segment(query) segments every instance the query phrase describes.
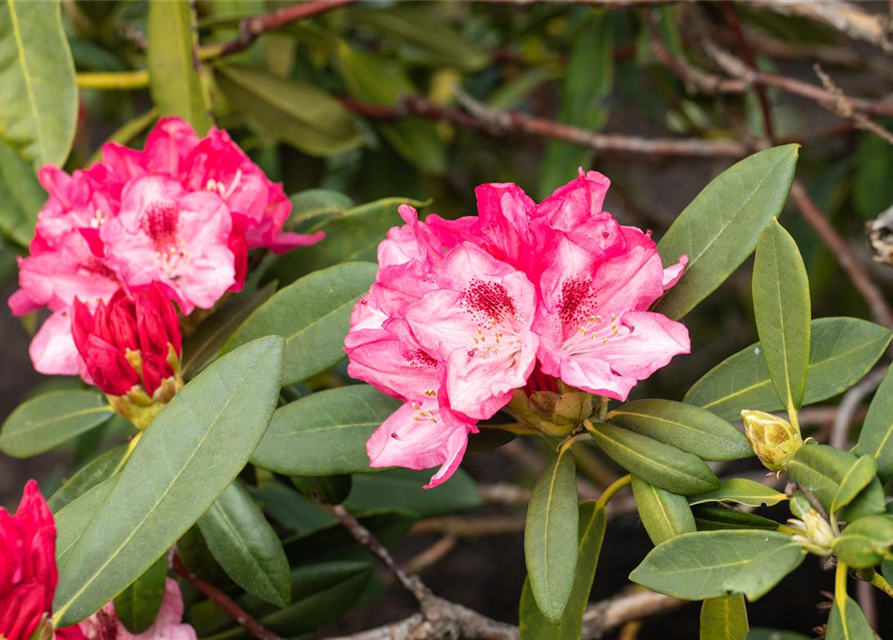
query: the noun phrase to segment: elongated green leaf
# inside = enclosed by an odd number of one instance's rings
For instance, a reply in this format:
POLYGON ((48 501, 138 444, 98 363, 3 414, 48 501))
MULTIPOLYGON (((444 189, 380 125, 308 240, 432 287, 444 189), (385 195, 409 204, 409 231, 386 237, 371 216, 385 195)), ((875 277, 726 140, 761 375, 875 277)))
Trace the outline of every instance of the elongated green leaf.
POLYGON ((860 518, 848 525, 838 537, 833 540, 832 549, 836 557, 848 566, 860 569, 868 569, 881 563, 893 542, 893 519, 885 515, 873 515, 860 518))
POLYGON ((252 342, 212 365, 180 391, 155 419, 119 475, 114 480, 114 487, 60 568, 60 581, 54 603, 56 627, 71 625, 98 610, 159 558, 208 509, 242 469, 266 428, 278 399, 283 346, 280 338, 269 337, 252 342))
POLYGON ((266 513, 274 520, 284 527, 296 530, 301 535, 336 524, 337 520, 333 515, 316 502, 305 498, 293 488, 277 480, 273 479, 263 484, 259 487, 249 487, 249 492, 260 504, 266 513))
POLYGON ((804 263, 793 239, 774 218, 763 232, 757 245, 753 276, 753 297, 757 328, 763 353, 778 398, 789 413, 795 413, 802 405, 805 394, 809 359, 810 307, 809 284, 804 263))
POLYGON ((361 143, 360 129, 355 117, 330 95, 310 85, 268 74, 249 67, 231 65, 221 66, 217 67, 217 80, 231 104, 243 112, 262 131, 273 139, 282 141, 306 153, 316 156, 329 156, 357 146, 361 143))
POLYGON ((4 0, 0 5, 0 82, 4 89, 0 98, 0 138, 12 147, 36 169, 47 163, 63 165, 69 153, 76 128, 78 101, 74 66, 68 42, 63 29, 59 0, 36 2, 17 0, 4 0))
POLYGON ((308 231, 323 231, 327 234, 325 240, 309 247, 302 248, 300 252, 291 252, 277 258, 263 277, 268 280, 276 279, 282 284, 288 284, 305 275, 343 262, 360 261, 376 262, 377 258, 377 248, 389 229, 403 223, 396 209, 403 203, 416 207, 423 207, 425 203, 405 198, 387 198, 349 209, 305 230, 308 231))
MULTIPOLYGON (((881 356, 890 342, 893 332, 881 326, 862 320, 841 317, 813 320, 811 326, 810 362, 804 404, 810 404, 830 398, 842 392, 860 380, 881 356)), ((758 342, 729 357, 706 374, 692 386, 684 398, 685 402, 700 406, 727 420, 738 420, 743 409, 774 411, 784 408, 774 392, 760 342, 758 342)))
POLYGON ((728 422, 710 412, 690 404, 656 399, 646 399, 629 402, 610 412, 606 418, 609 422, 679 448, 706 460, 733 460, 752 456, 753 452, 744 435, 728 422))
POLYGON ((243 487, 236 481, 225 490, 211 507, 198 521, 198 525, 212 555, 230 578, 249 593, 280 607, 287 607, 291 600, 289 565, 280 540, 265 518, 262 511, 243 487))
POLYGON ((825 634, 825 640, 874 640, 878 637, 871 628, 863 612, 857 603, 847 595, 843 611, 836 600, 833 605, 829 616, 827 630, 825 634))
POLYGON ((690 533, 673 538, 654 548, 630 575, 631 580, 655 591, 683 599, 698 600, 725 596, 730 593, 742 593, 753 602, 773 588, 781 579, 800 565, 806 555, 803 549, 786 534, 769 531, 733 531, 729 530, 690 533))
POLYGON ((679 216, 658 244, 658 249, 665 264, 675 263, 681 255, 689 255, 689 261, 683 277, 655 306, 655 310, 677 320, 681 318, 721 284, 754 250, 761 232, 769 220, 780 213, 788 195, 794 176, 799 146, 792 144, 761 151, 737 163, 712 181, 679 216))
POLYGON ((289 196, 292 203, 292 212, 285 226, 292 228, 298 224, 310 221, 316 222, 321 219, 325 219, 329 216, 335 216, 341 213, 354 208, 355 204, 351 197, 338 191, 323 189, 308 189, 289 196))
POLYGON ((873 456, 877 461, 877 472, 881 479, 885 482, 893 478, 893 373, 888 372, 877 391, 871 403, 860 434, 856 450, 860 454, 873 456))
POLYGON ((277 410, 263 439, 251 458, 253 464, 291 476, 309 476, 352 473, 367 473, 372 471, 366 451, 366 441, 388 416, 400 406, 399 402, 385 395, 368 385, 352 385, 316 393, 291 403, 277 410))
POLYGON ((160 609, 165 594, 167 575, 167 556, 162 556, 128 587, 114 599, 115 614, 127 630, 133 634, 140 634, 146 631, 153 625, 160 609))
POLYGON ((724 597, 707 599, 703 602, 700 615, 700 640, 747 640, 749 629, 746 606, 743 594, 734 594, 724 597))
POLYGON ((587 606, 605 533, 606 519, 604 509, 596 509, 595 501, 587 501, 579 505, 579 542, 577 568, 571 595, 558 623, 553 623, 539 611, 530 586, 529 580, 525 580, 521 598, 519 615, 521 640, 579 640, 581 632, 583 614, 587 606))
MULTIPOLYGON (((403 97, 418 94, 417 90, 402 68, 366 53, 360 52, 341 41, 336 49, 336 68, 352 97, 383 106, 396 106, 403 97)), ((447 166, 446 150, 438 137, 435 123, 414 118, 404 118, 395 123, 378 123, 377 127, 398 154, 408 162, 429 173, 440 174, 445 173, 447 166)))
POLYGON ((578 555, 578 530, 579 518, 574 458, 567 450, 562 450, 552 458, 535 484, 527 512, 524 541, 526 563, 530 587, 537 606, 546 618, 555 621, 559 620, 570 598, 576 574, 578 555))
POLYGON ((851 503, 865 487, 875 479, 877 472, 877 463, 873 457, 866 455, 860 457, 847 471, 840 482, 831 504, 830 513, 834 513, 851 503))
POLYGON ((235 295, 210 317, 201 324, 184 342, 181 364, 184 376, 188 379, 195 376, 216 357, 226 341, 254 310, 273 295, 276 288, 273 282, 262 288, 253 291, 241 292, 235 295))
POLYGON ((206 94, 196 67, 195 46, 195 35, 193 29, 194 14, 188 0, 171 0, 163 2, 153 2, 149 4, 147 62, 150 75, 150 90, 160 116, 178 116, 189 122, 200 136, 206 134, 212 124, 206 94))
POLYGON ((62 485, 48 500, 49 507, 55 513, 97 485, 108 479, 119 465, 127 450, 127 445, 122 445, 104 453, 88 463, 62 485))
POLYGON ((483 500, 473 480, 462 469, 458 470, 449 481, 433 489, 423 489, 435 470, 414 471, 405 469, 395 469, 381 473, 354 477, 351 492, 343 505, 354 512, 366 512, 388 508, 395 509, 425 517, 429 517, 467 510, 479 506, 483 500))
POLYGON ((97 513, 106 502, 118 478, 109 478, 90 489, 55 513, 54 518, 57 530, 56 550, 57 564, 61 568, 67 559, 70 552, 74 547, 87 528, 93 521, 97 513))
POLYGON ((22 247, 28 246, 34 234, 34 229, 38 214, 46 198, 46 194, 39 183, 32 167, 10 146, 0 138, 0 233, 22 247))
POLYGON ((285 339, 285 356, 282 384, 292 384, 324 371, 345 357, 342 345, 348 329, 350 316, 355 302, 374 283, 377 270, 373 263, 348 263, 311 274, 280 290, 251 314, 224 346, 223 351, 227 352, 260 336, 279 335, 285 339))
POLYGON ((591 432, 595 441, 602 450, 619 465, 652 485, 683 495, 706 492, 719 487, 719 481, 707 465, 698 457, 646 436, 610 424, 596 424, 591 432))
POLYGON ((763 517, 729 508, 700 505, 691 508, 699 531, 712 531, 742 529, 748 530, 755 529, 774 531, 778 529, 779 524, 773 520, 763 517))
POLYGON ((0 436, 0 450, 13 457, 26 458, 45 452, 108 421, 114 414, 104 396, 93 391, 72 390, 46 393, 31 399, 18 407, 3 424, 0 436))
POLYGON ((696 524, 690 507, 685 497, 667 491, 654 486, 634 475, 632 479, 632 487, 637 509, 643 524, 650 538, 655 545, 682 534, 696 531, 696 524))
POLYGON ((712 502, 730 502, 753 507, 766 506, 772 506, 788 499, 786 495, 761 483, 743 478, 732 478, 722 482, 720 488, 713 491, 689 497, 689 504, 694 505, 712 502))

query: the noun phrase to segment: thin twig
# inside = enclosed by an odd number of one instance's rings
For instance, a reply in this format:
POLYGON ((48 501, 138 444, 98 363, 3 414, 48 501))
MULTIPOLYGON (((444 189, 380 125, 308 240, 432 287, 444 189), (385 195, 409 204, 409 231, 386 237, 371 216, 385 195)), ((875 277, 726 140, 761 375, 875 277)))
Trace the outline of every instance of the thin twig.
POLYGON ((877 628, 878 618, 877 604, 875 594, 875 590, 869 582, 859 581, 856 584, 857 599, 861 608, 870 627, 877 628))
POLYGON ((481 485, 478 487, 482 498, 486 503, 513 506, 525 506, 529 503, 532 493, 530 489, 509 483, 501 482, 499 483, 481 485))
POLYGON ((795 482, 790 484, 795 485, 797 491, 801 493, 815 510, 821 515, 823 519, 828 520, 828 514, 824 508, 811 491, 801 484, 795 482))
POLYGON ((857 112, 852 102, 822 69, 819 64, 815 64, 814 69, 826 90, 833 97, 828 101, 821 104, 842 118, 849 120, 858 128, 872 133, 885 140, 888 144, 893 145, 893 135, 885 129, 862 114, 857 112))
POLYGON ((258 640, 284 640, 281 636, 266 628, 249 614, 217 587, 192 573, 185 565, 176 553, 173 560, 173 569, 199 591, 205 595, 212 601, 225 613, 248 632, 252 636, 258 640))
POLYGON ((473 517, 451 516, 423 520, 415 524, 410 531, 411 535, 439 534, 456 536, 462 538, 471 538, 522 533, 524 529, 525 521, 523 514, 511 516, 473 517))
POLYGON ((458 538, 453 535, 446 535, 408 561, 404 566, 404 571, 409 574, 418 574, 437 563, 449 554, 456 546, 458 542, 458 538))
POLYGON ((848 450, 849 433, 854 417, 866 396, 870 394, 876 390, 886 375, 889 367, 884 366, 877 368, 869 373, 857 384, 848 390, 839 404, 837 413, 834 419, 829 444, 837 449, 848 450))

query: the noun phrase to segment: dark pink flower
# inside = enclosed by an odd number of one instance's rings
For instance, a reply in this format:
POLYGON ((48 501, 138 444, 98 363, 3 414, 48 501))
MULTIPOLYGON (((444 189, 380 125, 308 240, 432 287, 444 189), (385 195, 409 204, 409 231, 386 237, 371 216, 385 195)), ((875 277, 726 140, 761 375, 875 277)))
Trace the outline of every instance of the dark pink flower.
POLYGON ((109 602, 99 611, 77 625, 79 637, 67 636, 62 640, 196 640, 196 633, 192 625, 182 623, 184 606, 179 585, 175 580, 168 578, 166 582, 166 589, 160 610, 152 626, 141 634, 131 634, 117 617, 113 601, 109 602))

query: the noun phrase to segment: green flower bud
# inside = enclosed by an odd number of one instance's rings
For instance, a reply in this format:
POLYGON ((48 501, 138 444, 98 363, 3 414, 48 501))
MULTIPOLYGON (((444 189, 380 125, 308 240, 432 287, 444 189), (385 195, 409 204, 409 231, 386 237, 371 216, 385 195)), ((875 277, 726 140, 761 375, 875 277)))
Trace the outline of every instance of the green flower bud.
POLYGON ((753 410, 745 410, 741 412, 744 424, 745 434, 754 452, 765 467, 773 471, 783 471, 803 443, 799 429, 780 417, 766 412, 753 410))
POLYGON ((793 528, 800 530, 802 534, 792 536, 794 540, 807 548, 814 553, 825 556, 830 555, 835 541, 835 535, 829 523, 814 509, 809 509, 803 515, 803 520, 788 520, 793 528))
POLYGON ((569 434, 585 420, 591 416, 593 411, 593 395, 576 390, 563 393, 548 391, 538 391, 528 396, 520 389, 515 391, 512 402, 508 406, 509 410, 519 419, 546 435, 553 436, 564 436, 569 434))

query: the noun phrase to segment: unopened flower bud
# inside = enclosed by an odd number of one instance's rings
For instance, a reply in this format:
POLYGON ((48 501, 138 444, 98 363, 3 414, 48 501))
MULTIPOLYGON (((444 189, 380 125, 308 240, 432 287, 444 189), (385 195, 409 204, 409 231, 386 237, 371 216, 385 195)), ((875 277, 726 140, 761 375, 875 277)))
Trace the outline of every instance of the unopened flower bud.
POLYGON ((773 471, 783 471, 803 443, 799 429, 780 417, 766 412, 754 410, 745 410, 741 413, 744 424, 745 434, 754 452, 765 467, 773 471))
POLYGON ((792 527, 801 531, 802 533, 793 537, 795 541, 803 545, 813 552, 819 555, 830 555, 835 538, 834 533, 829 523, 814 509, 808 509, 803 515, 803 520, 788 520, 792 527))
POLYGON ((509 408, 516 417, 546 435, 553 436, 564 436, 570 433, 593 413, 593 396, 587 392, 573 391, 562 393, 551 391, 537 391, 528 396, 520 389, 515 391, 514 396, 509 408))

